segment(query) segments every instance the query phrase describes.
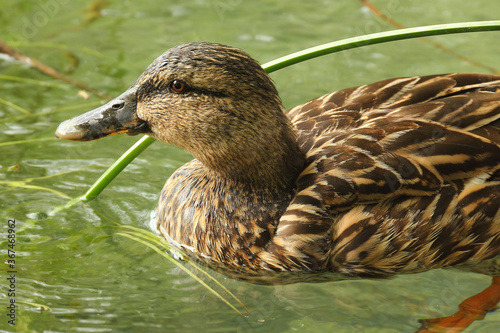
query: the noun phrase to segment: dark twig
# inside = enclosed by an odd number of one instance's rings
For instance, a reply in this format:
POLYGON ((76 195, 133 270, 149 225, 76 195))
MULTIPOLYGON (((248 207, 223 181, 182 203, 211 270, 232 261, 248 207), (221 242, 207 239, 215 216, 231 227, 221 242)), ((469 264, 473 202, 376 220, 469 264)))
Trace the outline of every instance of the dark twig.
MULTIPOLYGON (((500 71, 492 67, 485 65, 474 60, 470 59, 455 52, 438 43, 426 38, 418 38, 421 40, 432 45, 445 52, 463 61, 467 62, 472 65, 483 68, 495 74, 500 74, 500 71)), ((394 20, 383 13, 368 0, 360 0, 363 4, 363 6, 367 7, 371 12, 380 18, 384 21, 393 26, 400 29, 406 28, 407 27, 394 20)))
POLYGON ((52 67, 49 66, 34 58, 28 56, 22 53, 10 46, 2 40, 0 40, 0 53, 4 53, 12 57, 21 62, 26 64, 42 73, 72 85, 80 89, 91 93, 96 95, 102 98, 109 99, 112 98, 105 93, 91 87, 86 84, 76 80, 68 76, 61 73, 52 67))

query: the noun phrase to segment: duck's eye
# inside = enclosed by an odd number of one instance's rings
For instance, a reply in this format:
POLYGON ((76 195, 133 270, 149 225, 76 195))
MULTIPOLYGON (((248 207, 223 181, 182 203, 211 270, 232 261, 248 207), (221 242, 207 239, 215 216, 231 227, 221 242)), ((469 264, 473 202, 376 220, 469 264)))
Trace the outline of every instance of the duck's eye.
POLYGON ((111 108, 116 111, 122 108, 123 108, 124 104, 123 102, 121 103, 117 103, 112 105, 111 108))
POLYGON ((187 85, 183 82, 179 80, 175 80, 171 82, 171 88, 174 92, 179 93, 186 92, 187 90, 187 85))

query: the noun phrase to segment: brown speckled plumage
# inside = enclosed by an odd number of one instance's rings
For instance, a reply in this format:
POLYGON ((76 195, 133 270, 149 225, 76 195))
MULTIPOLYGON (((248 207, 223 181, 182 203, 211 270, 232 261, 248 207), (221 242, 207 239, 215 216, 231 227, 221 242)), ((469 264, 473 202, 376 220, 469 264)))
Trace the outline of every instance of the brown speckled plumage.
MULTIPOLYGON (((197 158, 174 173, 164 187, 159 204, 159 229, 165 237, 201 260, 222 269, 232 276, 260 283, 280 283, 361 277, 385 277, 400 273, 421 272, 432 268, 458 266, 474 270, 475 264, 500 254, 500 77, 480 74, 463 74, 391 79, 360 87, 342 90, 316 99, 286 112, 291 122, 283 121, 281 104, 274 90, 269 88, 272 97, 243 85, 239 74, 227 69, 226 57, 233 57, 252 70, 244 74, 269 84, 265 75, 249 57, 231 48, 215 46, 218 55, 225 54, 219 61, 212 62, 213 45, 191 44, 179 53, 188 61, 200 48, 210 61, 203 71, 201 79, 196 72, 190 72, 206 90, 228 84, 235 92, 223 92, 224 98, 213 97, 208 108, 215 110, 231 105, 238 125, 247 127, 255 133, 255 139, 264 138, 264 143, 233 135, 236 150, 241 146, 245 156, 228 155, 215 161, 216 165, 227 164, 232 171, 245 176, 243 181, 214 171, 202 161, 218 150, 193 140, 203 151, 192 154, 197 158), (262 126, 272 116, 280 119, 281 127, 293 127, 299 148, 305 159, 295 150, 284 159, 289 163, 296 158, 304 166, 297 178, 292 171, 261 184, 252 184, 254 164, 278 172, 284 167, 268 159, 266 151, 292 146, 294 142, 276 141, 277 126, 262 126), (237 105, 238 96, 250 94, 250 102, 243 107, 237 105), (229 73, 231 79, 216 76, 220 71, 229 73), (276 188, 272 182, 286 182, 286 186, 276 188), (247 116, 251 121, 240 121, 247 116)), ((201 108, 180 102, 182 109, 196 112, 201 108)), ((218 134, 217 146, 229 139, 218 134)), ((146 83, 151 74, 147 69, 143 77, 146 83)), ((157 61, 169 62, 168 53, 157 61)), ((171 97, 166 93, 163 97, 169 105, 171 97)), ((177 77, 185 81, 184 73, 177 77)))
MULTIPOLYGON (((261 283, 281 283, 362 277, 387 277, 395 274, 418 272, 441 267, 458 267, 498 276, 500 269, 493 259, 500 251, 500 77, 486 74, 456 74, 392 79, 328 94, 285 112, 275 88, 268 76, 253 59, 238 49, 210 43, 190 43, 173 48, 154 61, 124 96, 133 102, 137 113, 132 119, 138 129, 126 131, 144 132, 164 142, 180 146, 192 153, 195 159, 180 168, 170 177, 162 191, 158 208, 158 229, 168 240, 200 260, 238 278, 261 283)), ((62 125, 57 135, 84 140, 75 121, 70 125, 62 125)), ((124 106, 116 101, 105 107, 118 109, 124 106)))

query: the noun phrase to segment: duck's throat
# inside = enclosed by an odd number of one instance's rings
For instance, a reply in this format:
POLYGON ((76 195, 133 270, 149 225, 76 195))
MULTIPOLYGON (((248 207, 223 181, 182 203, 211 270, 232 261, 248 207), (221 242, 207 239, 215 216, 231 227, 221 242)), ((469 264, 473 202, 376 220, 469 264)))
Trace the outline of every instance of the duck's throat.
POLYGON ((289 191, 295 186, 295 182, 304 167, 305 157, 299 148, 294 135, 292 135, 284 140, 282 136, 279 141, 265 141, 261 139, 256 139, 248 144, 239 146, 227 151, 218 150, 213 152, 205 151, 200 156, 196 156, 207 169, 207 172, 214 177, 221 177, 233 182, 252 188, 256 190, 267 189, 271 191, 289 191))
POLYGON ((240 135, 229 137, 221 137, 216 140, 211 140, 209 144, 193 148, 191 152, 203 165, 209 173, 215 178, 219 177, 257 190, 267 189, 271 191, 288 191, 295 187, 295 182, 302 171, 305 163, 305 154, 300 150, 295 133, 291 127, 288 120, 284 114, 280 113, 281 119, 272 126, 260 123, 258 127, 254 123, 254 128, 245 129, 240 135))

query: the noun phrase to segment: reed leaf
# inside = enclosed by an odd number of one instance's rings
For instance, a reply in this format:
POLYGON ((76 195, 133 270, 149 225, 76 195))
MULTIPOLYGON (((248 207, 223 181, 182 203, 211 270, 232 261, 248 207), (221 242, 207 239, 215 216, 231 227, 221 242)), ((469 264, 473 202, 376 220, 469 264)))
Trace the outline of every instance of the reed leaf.
POLYGON ((40 308, 40 310, 47 311, 51 310, 51 308, 45 305, 31 302, 27 301, 20 300, 16 303, 23 304, 33 307, 38 308, 40 308))
MULTIPOLYGON (((219 293, 202 280, 196 275, 179 262, 160 249, 152 243, 147 240, 143 239, 139 233, 119 232, 115 234, 118 235, 123 236, 145 245, 173 263, 185 272, 190 276, 213 294, 240 315, 244 315, 229 302, 219 293)), ((237 298, 235 299, 241 304, 237 298)), ((233 297, 235 295, 231 294, 233 297)))
POLYGON ((0 142, 0 147, 10 146, 13 145, 29 143, 36 142, 47 141, 56 140, 56 138, 54 137, 41 137, 43 138, 38 138, 22 140, 14 141, 0 142))
POLYGON ((224 286, 216 279, 205 270, 196 264, 191 261, 190 258, 166 242, 164 238, 147 230, 144 229, 126 225, 120 225, 121 228, 128 229, 132 230, 138 237, 139 233, 143 239, 153 242, 160 246, 167 251, 171 252, 173 251, 182 253, 182 260, 189 263, 193 267, 198 271, 203 274, 219 286, 222 290, 228 294, 243 307, 248 314, 251 314, 248 310, 240 300, 228 289, 224 286))
POLYGON ((0 98, 0 104, 3 104, 16 110, 25 115, 30 115, 31 113, 26 109, 20 106, 2 98, 0 98))

